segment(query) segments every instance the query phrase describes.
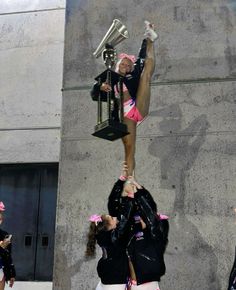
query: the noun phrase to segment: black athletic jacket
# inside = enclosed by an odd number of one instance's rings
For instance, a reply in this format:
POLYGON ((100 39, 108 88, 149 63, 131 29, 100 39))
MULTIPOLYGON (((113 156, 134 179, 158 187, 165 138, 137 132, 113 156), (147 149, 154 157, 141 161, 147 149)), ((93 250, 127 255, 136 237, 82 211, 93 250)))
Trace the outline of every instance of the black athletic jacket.
MULTIPOLYGON (((108 210, 110 215, 116 217, 120 218, 119 217, 122 211, 122 201, 124 198, 125 197, 121 197, 121 195, 125 181, 118 179, 115 183, 110 194, 108 198, 108 210)), ((150 206, 154 212, 157 212, 157 206, 151 195, 148 190, 147 190, 143 187, 140 191, 147 201, 150 206)))
POLYGON ((132 210, 133 204, 130 198, 124 198, 122 201, 122 211, 120 216, 120 220, 115 229, 108 231, 99 233, 96 238, 99 245, 102 249, 103 253, 103 257, 99 261, 97 267, 97 271, 102 283, 105 284, 126 284, 128 277, 129 273, 128 262, 126 254, 126 245, 127 243, 125 231, 126 230, 128 221, 132 210))
POLYGON ((147 189, 140 189, 135 194, 135 202, 137 206, 137 211, 141 217, 144 221, 147 227, 143 230, 138 229, 134 227, 133 233, 130 239, 127 249, 128 254, 132 262, 136 276, 138 285, 148 282, 156 281, 160 281, 161 276, 165 274, 166 269, 164 259, 164 254, 168 241, 168 237, 169 225, 167 220, 160 220, 156 213, 152 208, 147 197, 147 189))
POLYGON ((229 279, 229 283, 228 290, 235 290, 236 288, 236 247, 235 249, 235 257, 232 269, 230 275, 229 279))
MULTIPOLYGON (((11 254, 11 244, 9 244, 9 246, 5 249, 4 250, 1 246, 0 249, 0 256, 2 260, 3 264, 3 269, 6 281, 10 280, 11 278, 15 278, 16 274, 15 272, 15 268, 12 261, 11 254)), ((6 236, 8 233, 7 232, 0 229, 0 241, 3 241, 6 236)))
MULTIPOLYGON (((130 258, 133 264, 137 280, 138 285, 148 282, 155 281, 160 281, 160 277, 165 274, 164 254, 168 241, 168 237, 169 225, 168 220, 160 220, 156 213, 157 211, 157 206, 150 193, 144 188, 137 191, 133 200, 132 218, 130 218, 129 226, 129 231, 127 230, 128 239, 127 248, 127 254, 130 258), (137 216, 140 216, 146 224, 147 228, 142 230, 141 224, 137 221, 137 216)), ((109 213, 113 216, 119 216, 119 212, 122 211, 122 199, 121 194, 123 189, 124 181, 118 180, 114 185, 108 200, 108 207, 109 213)))

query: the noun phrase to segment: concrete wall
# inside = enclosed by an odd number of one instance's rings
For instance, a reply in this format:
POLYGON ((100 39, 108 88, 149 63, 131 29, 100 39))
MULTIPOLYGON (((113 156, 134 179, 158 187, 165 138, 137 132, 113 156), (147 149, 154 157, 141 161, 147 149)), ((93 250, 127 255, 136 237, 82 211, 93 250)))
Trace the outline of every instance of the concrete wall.
POLYGON ((10 1, 4 0, 0 0, 0 7, 0 121, 0 163, 35 162, 58 162, 59 158, 60 132, 61 110, 61 96, 64 38, 65 0, 58 0, 48 1, 26 0, 20 1, 14 0, 10 1))
MULTIPOLYGON (((111 142, 91 137, 96 120, 96 104, 90 100, 89 89, 93 82, 93 78, 106 68, 101 61, 93 58, 92 53, 115 18, 121 19, 127 26, 131 37, 117 47, 119 52, 137 53, 143 35, 143 21, 147 19, 156 24, 159 34, 159 39, 156 46, 156 70, 153 77, 151 106, 149 116, 138 129, 137 146, 137 177, 151 192, 158 204, 159 211, 170 215, 170 240, 166 255, 167 272, 161 282, 161 289, 187 290, 192 289, 209 289, 225 290, 231 266, 233 262, 236 234, 232 207, 236 206, 236 121, 236 8, 235 1, 219 0, 174 1, 170 0, 146 1, 133 0, 129 1, 79 1, 67 0, 64 77, 61 154, 54 271, 54 290, 77 289, 94 289, 98 279, 96 271, 96 260, 85 261, 84 256, 88 226, 88 216, 93 213, 106 212, 107 197, 113 184, 120 172, 120 164, 124 157, 121 141, 111 142)), ((97 259, 101 256, 98 250, 97 259)))

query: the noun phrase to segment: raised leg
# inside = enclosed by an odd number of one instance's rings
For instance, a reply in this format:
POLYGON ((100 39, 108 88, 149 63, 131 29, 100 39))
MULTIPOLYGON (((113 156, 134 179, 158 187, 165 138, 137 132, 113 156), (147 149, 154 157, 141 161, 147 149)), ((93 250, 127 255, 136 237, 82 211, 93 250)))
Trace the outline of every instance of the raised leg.
POLYGON ((128 168, 128 175, 134 175, 135 162, 135 158, 136 134, 136 122, 127 118, 124 118, 124 122, 127 126, 128 132, 131 133, 127 135, 122 138, 122 139, 124 146, 125 156, 125 160, 127 164, 128 168))
POLYGON ((147 47, 145 63, 143 71, 140 78, 139 85, 137 93, 136 102, 136 106, 142 116, 142 117, 146 117, 149 111, 150 100, 150 96, 151 92, 150 87, 151 78, 155 68, 155 61, 154 46, 153 42, 149 39, 147 39, 147 47))

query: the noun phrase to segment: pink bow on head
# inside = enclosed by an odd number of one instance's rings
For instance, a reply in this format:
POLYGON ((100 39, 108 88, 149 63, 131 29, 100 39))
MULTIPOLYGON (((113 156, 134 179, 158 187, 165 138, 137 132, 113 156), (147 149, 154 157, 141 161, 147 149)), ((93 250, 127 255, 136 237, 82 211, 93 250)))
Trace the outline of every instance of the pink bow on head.
POLYGON ((5 206, 1 200, 0 205, 0 211, 5 211, 5 206))
POLYGON ((158 214, 158 215, 161 221, 162 220, 166 220, 170 218, 166 215, 164 214, 163 214, 158 214))
POLYGON ((118 55, 118 58, 121 59, 127 58, 128 59, 133 63, 135 63, 136 59, 137 58, 133 55, 129 55, 124 53, 122 53, 118 55))
POLYGON ((102 219, 100 215, 94 214, 90 216, 89 221, 94 222, 96 225, 100 222, 102 222, 102 219))

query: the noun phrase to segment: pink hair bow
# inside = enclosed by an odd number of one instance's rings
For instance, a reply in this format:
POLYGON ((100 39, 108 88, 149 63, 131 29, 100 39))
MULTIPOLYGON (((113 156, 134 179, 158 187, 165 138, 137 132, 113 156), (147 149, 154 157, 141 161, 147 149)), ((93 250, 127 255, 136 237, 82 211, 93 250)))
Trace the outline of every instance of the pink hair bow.
POLYGON ((100 215, 94 214, 90 216, 89 221, 96 223, 94 224, 96 225, 100 222, 102 222, 102 219, 100 215))
POLYGON ((124 53, 122 53, 118 55, 118 58, 121 59, 127 58, 128 59, 133 63, 135 63, 136 59, 137 58, 133 55, 129 55, 124 53))
POLYGON ((5 206, 1 200, 0 205, 0 211, 5 211, 5 206))
POLYGON ((158 214, 158 215, 161 221, 162 220, 166 220, 170 218, 166 215, 162 214, 158 214))

